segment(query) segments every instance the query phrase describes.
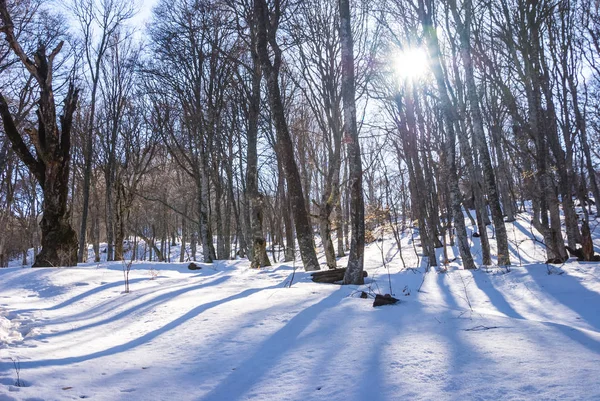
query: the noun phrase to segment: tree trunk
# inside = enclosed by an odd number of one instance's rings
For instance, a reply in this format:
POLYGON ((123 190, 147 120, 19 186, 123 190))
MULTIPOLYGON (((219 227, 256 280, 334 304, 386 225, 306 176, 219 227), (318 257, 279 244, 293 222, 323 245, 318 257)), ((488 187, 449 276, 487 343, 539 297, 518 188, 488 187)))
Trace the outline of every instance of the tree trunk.
POLYGON ((454 109, 447 91, 445 76, 442 67, 442 61, 435 27, 432 22, 432 9, 426 10, 423 0, 419 0, 419 12, 422 26, 425 32, 425 38, 433 63, 432 67, 440 97, 447 138, 446 139, 446 153, 448 154, 447 165, 448 173, 451 205, 460 255, 465 269, 472 269, 476 268, 471 254, 464 220, 464 216, 461 209, 461 196, 458 181, 455 146, 456 136, 454 126, 456 118, 454 114, 454 109))
POLYGON ((33 156, 18 130, 4 97, 0 93, 0 114, 3 121, 5 134, 12 144, 15 152, 35 177, 42 189, 44 198, 43 216, 40 224, 42 233, 42 250, 36 257, 34 267, 55 266, 71 266, 77 264, 77 235, 69 223, 69 215, 67 206, 71 152, 71 132, 73 115, 77 105, 78 93, 71 84, 69 85, 60 121, 60 130, 57 123, 56 107, 52 85, 53 61, 62 48, 62 42, 47 56, 45 46, 40 42, 33 61, 28 58, 14 35, 14 26, 8 11, 6 0, 1 0, 0 5, 0 21, 4 26, 3 30, 9 45, 24 66, 39 84, 40 97, 38 101, 38 128, 30 131, 30 138, 36 145, 35 150, 37 158, 33 156))
POLYGON ((301 256, 305 270, 311 271, 320 269, 313 244, 313 234, 306 207, 303 191, 300 182, 300 177, 295 159, 293 147, 286 118, 278 80, 281 61, 281 51, 277 44, 276 31, 277 24, 273 25, 274 19, 278 20, 280 16, 280 0, 275 1, 275 12, 270 14, 265 0, 256 0, 254 4, 254 14, 258 25, 257 34, 257 46, 259 57, 266 81, 267 91, 271 112, 277 136, 277 156, 281 160, 287 183, 301 256), (274 54, 275 60, 271 62, 269 51, 269 46, 274 54))
POLYGON ((208 184, 208 179, 205 166, 201 167, 200 177, 197 177, 198 185, 198 194, 199 198, 198 202, 199 224, 200 241, 201 241, 203 257, 203 262, 211 264, 216 257, 214 254, 214 248, 212 245, 212 237, 209 225, 208 212, 209 193, 208 184))
POLYGON ((351 18, 349 0, 339 0, 340 23, 339 28, 341 47, 342 79, 342 94, 344 117, 344 130, 348 145, 348 150, 350 201, 351 244, 347 268, 344 278, 344 284, 364 284, 363 270, 364 264, 365 231, 364 210, 364 204, 362 184, 362 169, 361 154, 357 124, 355 92, 353 37, 351 27, 351 18))
MULTIPOLYGON (((250 227, 252 243, 250 251, 251 263, 251 268, 267 267, 271 265, 266 250, 266 242, 263 233, 263 198, 259 191, 258 184, 258 163, 257 146, 258 126, 260 115, 260 86, 262 75, 258 55, 253 48, 252 55, 253 68, 252 73, 252 85, 248 108, 247 152, 246 191, 250 212, 250 227)), ((256 32, 250 32, 254 43, 256 40, 256 32)))
MULTIPOLYGON (((179 262, 181 263, 185 261, 186 246, 187 234, 186 229, 187 231, 187 218, 184 216, 182 216, 181 221, 181 238, 180 253, 179 262)), ((184 214, 187 215, 187 202, 184 210, 184 214)))
POLYGON ((344 222, 342 210, 342 199, 341 194, 338 194, 338 198, 334 209, 336 218, 335 222, 336 226, 337 248, 337 257, 340 258, 345 256, 344 241, 344 237, 343 226, 344 222))
POLYGON ((87 242, 86 238, 88 213, 89 209, 93 154, 93 146, 94 140, 93 136, 96 104, 96 97, 99 75, 99 58, 96 64, 96 69, 95 74, 93 77, 91 97, 90 114, 88 122, 88 126, 86 132, 84 157, 85 161, 83 195, 83 204, 80 231, 80 243, 81 243, 78 255, 78 262, 84 262, 84 258, 87 258, 87 242))

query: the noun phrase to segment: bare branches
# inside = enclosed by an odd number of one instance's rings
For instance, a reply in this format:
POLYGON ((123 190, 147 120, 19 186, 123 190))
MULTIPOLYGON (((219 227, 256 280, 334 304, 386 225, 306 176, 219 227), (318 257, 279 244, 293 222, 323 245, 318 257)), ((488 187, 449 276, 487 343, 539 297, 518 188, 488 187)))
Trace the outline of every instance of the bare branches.
POLYGON ((24 142, 22 137, 17 128, 14 121, 8 105, 4 97, 0 92, 0 113, 4 126, 4 131, 8 138, 12 144, 12 148, 15 152, 28 167, 36 177, 43 188, 45 165, 37 160, 31 153, 28 147, 24 142))

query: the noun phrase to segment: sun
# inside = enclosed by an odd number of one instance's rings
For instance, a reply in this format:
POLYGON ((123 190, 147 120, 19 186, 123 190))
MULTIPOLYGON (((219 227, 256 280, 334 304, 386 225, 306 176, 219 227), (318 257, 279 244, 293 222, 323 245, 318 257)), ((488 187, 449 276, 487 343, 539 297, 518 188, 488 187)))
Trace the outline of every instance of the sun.
POLYGON ((411 79, 413 80, 425 76, 429 68, 429 59, 425 50, 421 48, 408 48, 397 53, 394 59, 394 71, 398 78, 405 79, 411 79))

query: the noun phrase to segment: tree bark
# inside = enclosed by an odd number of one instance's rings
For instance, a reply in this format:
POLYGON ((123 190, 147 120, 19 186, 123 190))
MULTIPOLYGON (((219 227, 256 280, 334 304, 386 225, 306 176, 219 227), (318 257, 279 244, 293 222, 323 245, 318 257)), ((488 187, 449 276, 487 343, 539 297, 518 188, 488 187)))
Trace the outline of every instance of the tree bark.
POLYGON ((265 0, 254 0, 254 13, 257 23, 257 46, 259 57, 266 82, 269 103, 277 137, 277 154, 282 163, 286 178, 302 261, 306 271, 320 270, 312 240, 313 234, 306 207, 303 191, 300 182, 300 177, 295 159, 293 147, 286 118, 278 80, 281 63, 281 51, 277 43, 276 35, 280 14, 280 0, 275 0, 273 13, 269 11, 265 0), (269 55, 269 46, 274 55, 274 61, 272 62, 269 55))
POLYGON ((342 73, 342 96, 344 116, 344 131, 348 142, 349 168, 350 206, 351 243, 347 268, 344 278, 344 284, 354 284, 359 285, 364 284, 363 270, 364 266, 364 255, 365 237, 364 204, 362 184, 362 168, 361 153, 357 125, 354 60, 353 39, 351 27, 351 18, 349 0, 339 0, 340 23, 339 27, 341 47, 342 73))
MULTIPOLYGON (((260 106, 261 94, 260 96, 262 74, 260 66, 260 61, 257 53, 255 49, 252 50, 252 85, 248 107, 247 153, 246 190, 247 198, 249 202, 250 216, 250 227, 252 243, 250 250, 251 264, 252 268, 266 267, 271 265, 266 250, 266 242, 263 233, 263 198, 259 191, 258 184, 258 161, 257 148, 258 126, 260 115, 260 106)), ((252 27, 251 38, 251 43, 256 46, 256 27, 252 27)))
POLYGON ((507 234, 505 225, 493 168, 490 155, 485 136, 482 113, 481 112, 475 79, 473 63, 471 53, 470 32, 473 8, 471 0, 467 0, 464 5, 465 13, 465 21, 463 22, 460 16, 454 0, 452 2, 454 7, 452 9, 459 33, 461 45, 461 54, 464 68, 467 87, 467 96, 470 106, 471 117, 473 125, 473 129, 474 141, 478 150, 481 161, 483 165, 483 174, 495 228, 498 253, 498 265, 503 266, 510 265, 510 258, 507 234))
POLYGON ((76 234, 70 225, 67 205, 71 152, 71 132, 73 116, 78 100, 78 92, 72 84, 69 85, 59 127, 57 123, 56 108, 53 89, 53 61, 62 48, 62 42, 48 55, 43 44, 39 45, 33 61, 28 58, 15 37, 13 24, 8 11, 6 0, 0 0, 0 19, 3 26, 0 28, 5 34, 10 47, 39 85, 40 95, 38 102, 38 128, 30 131, 30 136, 35 146, 37 158, 31 154, 16 126, 5 99, 0 93, 0 112, 3 122, 5 134, 10 141, 15 152, 35 177, 43 191, 43 215, 40 225, 42 233, 42 250, 36 257, 33 267, 56 266, 72 266, 76 264, 78 243, 76 234))
POLYGON ((451 204, 459 251, 465 269, 472 269, 476 268, 471 254, 465 225, 464 216, 461 209, 461 196, 458 181, 455 144, 456 138, 454 123, 456 120, 454 109, 447 91, 446 82, 442 65, 441 55, 435 27, 432 20, 432 5, 429 0, 427 9, 423 0, 419 0, 419 11, 421 23, 424 30, 426 43, 428 47, 432 61, 432 68, 440 97, 447 138, 446 143, 447 163, 451 204))

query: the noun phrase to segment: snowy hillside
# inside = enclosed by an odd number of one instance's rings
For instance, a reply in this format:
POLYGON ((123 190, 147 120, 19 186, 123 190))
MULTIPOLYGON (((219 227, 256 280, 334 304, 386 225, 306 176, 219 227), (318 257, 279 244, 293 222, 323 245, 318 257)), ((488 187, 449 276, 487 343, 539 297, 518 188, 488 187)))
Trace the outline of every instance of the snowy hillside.
MULTIPOLYGON (((571 261, 562 266, 545 266, 543 245, 533 240, 527 215, 522 215, 517 222, 507 224, 514 266, 510 270, 495 268, 466 271, 455 261, 444 274, 435 269, 426 272, 421 258, 418 264, 409 232, 401 242, 405 269, 390 232, 383 231, 383 239, 368 245, 366 258, 367 284, 363 287, 311 283, 309 275, 284 264, 253 271, 246 260, 221 262, 190 272, 186 264, 138 262, 131 267, 131 294, 123 293, 123 265, 119 262, 82 265, 77 268, 51 269, 10 268, 0 270, 0 400, 199 400, 513 400, 600 400, 600 264, 571 261), (373 309, 371 300, 359 299, 359 292, 390 293, 389 289, 402 303, 373 309)), ((477 255, 478 239, 472 239, 473 253, 477 255)))

